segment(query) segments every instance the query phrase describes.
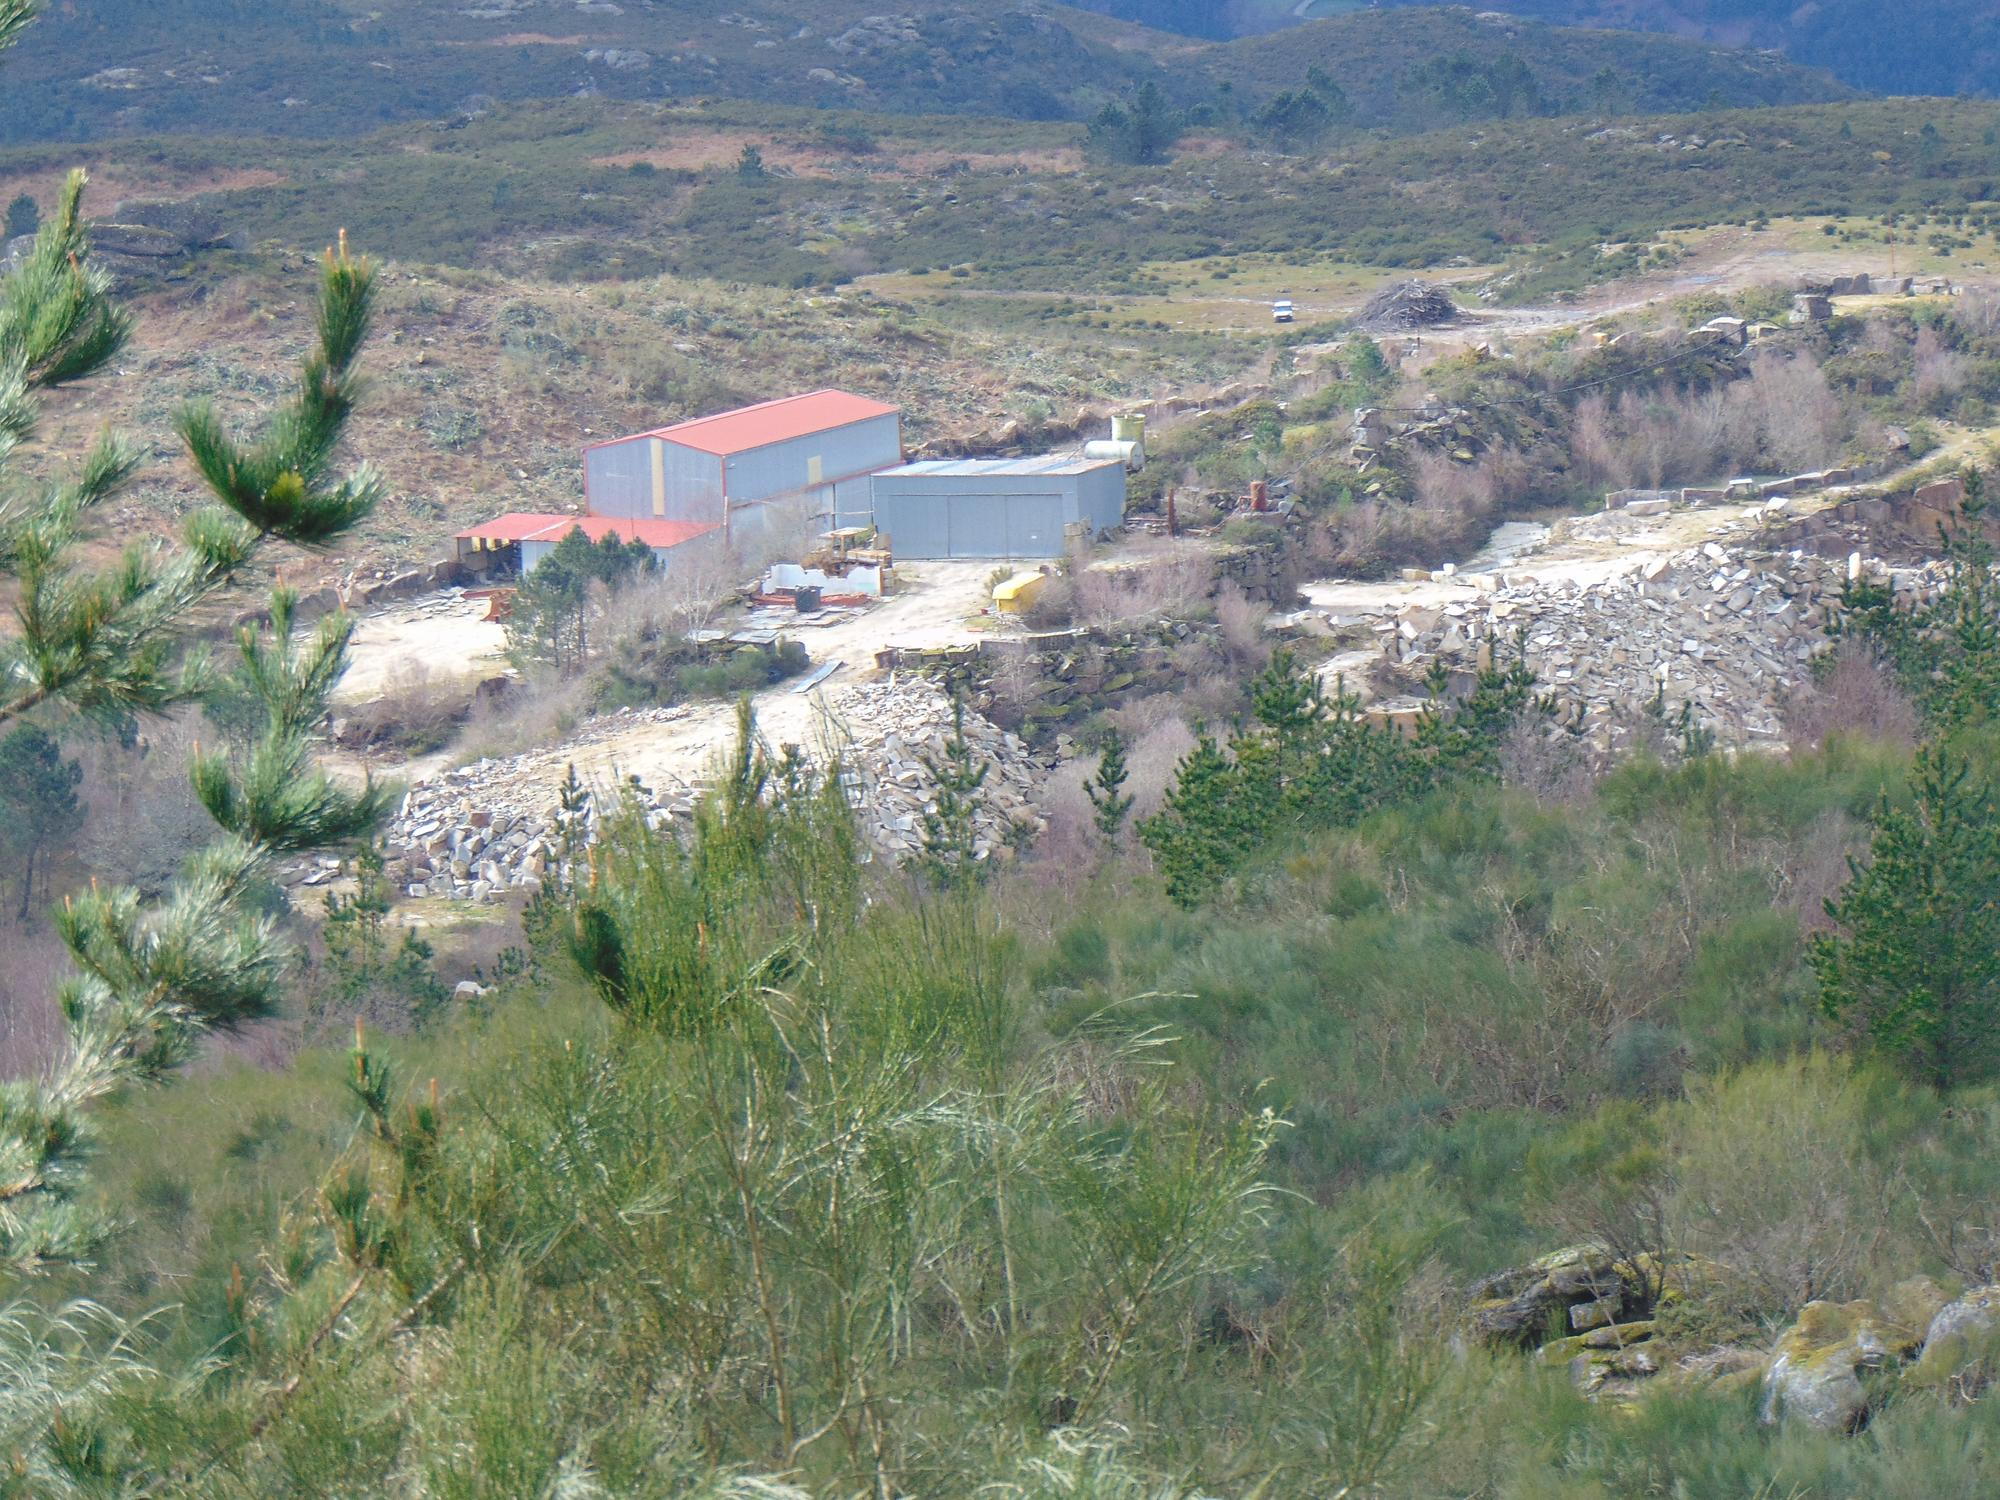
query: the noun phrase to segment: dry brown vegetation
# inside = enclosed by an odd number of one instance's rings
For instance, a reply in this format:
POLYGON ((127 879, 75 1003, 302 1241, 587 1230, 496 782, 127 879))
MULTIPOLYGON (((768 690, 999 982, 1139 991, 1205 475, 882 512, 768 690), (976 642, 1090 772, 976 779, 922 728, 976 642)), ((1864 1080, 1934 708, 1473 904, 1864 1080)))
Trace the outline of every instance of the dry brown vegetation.
POLYGON ((1840 462, 1856 434, 1857 414, 1827 383, 1819 360, 1809 353, 1763 355, 1753 360, 1748 378, 1702 390, 1588 394, 1576 405, 1570 446, 1577 475, 1590 485, 1605 489, 1712 483, 1735 472, 1801 472, 1840 462))

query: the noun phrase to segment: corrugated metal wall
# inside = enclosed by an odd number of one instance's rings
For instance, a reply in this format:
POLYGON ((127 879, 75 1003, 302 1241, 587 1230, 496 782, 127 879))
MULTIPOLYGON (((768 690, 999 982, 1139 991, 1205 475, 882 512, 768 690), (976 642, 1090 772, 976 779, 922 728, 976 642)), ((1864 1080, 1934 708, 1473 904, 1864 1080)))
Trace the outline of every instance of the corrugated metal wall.
POLYGON ((1088 523, 1093 532, 1113 531, 1122 526, 1127 495, 1127 474, 1122 464, 1111 464, 1089 470, 1078 479, 1078 510, 1070 518, 1088 523))
POLYGON ((591 512, 607 516, 640 517, 651 515, 653 485, 651 453, 656 444, 651 438, 637 437, 586 449, 584 453, 587 498, 591 512))
POLYGON ((872 472, 901 462, 899 418, 893 413, 834 429, 762 447, 728 457, 726 489, 730 503, 737 505, 786 494, 872 472))
POLYGON ((1121 524, 1126 480, 1122 466, 1113 464, 1078 473, 1029 474, 1006 472, 983 474, 921 473, 878 474, 872 483, 873 523, 888 535, 898 558, 1049 558, 1066 552, 1065 525, 1080 520, 1098 532, 1121 524))
POLYGON ((603 516, 721 522, 721 458, 698 452, 646 436, 640 436, 584 450, 587 492, 591 513, 603 516))

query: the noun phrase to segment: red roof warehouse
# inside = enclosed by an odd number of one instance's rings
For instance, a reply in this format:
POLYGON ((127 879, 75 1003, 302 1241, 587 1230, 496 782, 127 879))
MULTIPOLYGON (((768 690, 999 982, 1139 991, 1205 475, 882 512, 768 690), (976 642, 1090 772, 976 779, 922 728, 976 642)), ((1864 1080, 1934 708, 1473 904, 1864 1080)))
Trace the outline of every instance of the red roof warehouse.
POLYGON ((796 395, 592 444, 584 449, 585 517, 514 513, 460 533, 460 555, 477 568, 497 554, 503 567, 531 567, 573 526, 581 524, 594 541, 616 526, 617 534, 642 540, 662 554, 719 528, 726 544, 790 546, 796 536, 840 525, 866 523, 872 513, 870 475, 902 462, 899 408, 867 397, 831 389, 796 395))

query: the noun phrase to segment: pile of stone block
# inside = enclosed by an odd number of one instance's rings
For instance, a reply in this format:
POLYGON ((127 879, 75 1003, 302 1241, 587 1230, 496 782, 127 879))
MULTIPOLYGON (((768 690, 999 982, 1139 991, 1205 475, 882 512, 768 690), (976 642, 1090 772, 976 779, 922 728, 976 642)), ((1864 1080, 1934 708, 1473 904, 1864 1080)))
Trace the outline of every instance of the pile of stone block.
POLYGON ((1479 668, 1523 650, 1543 692, 1555 695, 1559 717, 1599 750, 1617 749, 1638 711, 1662 692, 1669 712, 1686 702, 1723 747, 1781 743, 1780 706, 1825 648, 1826 600, 1843 586, 1844 567, 1803 553, 1755 554, 1710 542, 1697 550, 1645 559, 1597 581, 1520 580, 1501 574, 1492 590, 1438 606, 1410 606, 1375 626, 1390 681, 1416 685, 1436 660, 1466 683, 1479 668))

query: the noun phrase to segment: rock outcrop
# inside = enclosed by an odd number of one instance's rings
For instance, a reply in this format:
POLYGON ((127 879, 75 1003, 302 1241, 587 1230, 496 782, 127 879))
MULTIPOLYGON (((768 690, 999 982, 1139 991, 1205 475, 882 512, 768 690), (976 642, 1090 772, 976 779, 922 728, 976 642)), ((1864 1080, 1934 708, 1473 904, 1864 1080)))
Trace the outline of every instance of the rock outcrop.
POLYGON ((1870 1388, 1874 1374, 1891 1369, 1920 1344, 1922 1334, 1898 1323, 1868 1301, 1837 1303, 1814 1301, 1803 1307, 1796 1322, 1779 1338, 1764 1377, 1764 1421, 1797 1420, 1824 1431, 1852 1432, 1864 1425, 1875 1401, 1870 1388))
POLYGON ((1527 1349, 1544 1365, 1564 1367, 1579 1390, 1594 1398, 1634 1400, 1653 1389, 1761 1390, 1761 1412, 1767 1424, 1793 1420, 1826 1432, 1856 1432, 1899 1379, 1922 1381, 1965 1399, 1983 1388, 2000 1348, 2000 1286, 1980 1288, 1955 1300, 1927 1276, 1908 1278, 1875 1300, 1809 1302, 1774 1344, 1677 1340, 1670 1309, 1682 1302, 1694 1303, 1725 1279, 1722 1268, 1700 1256, 1678 1251, 1619 1258, 1597 1244, 1569 1247, 1476 1283, 1468 1292, 1468 1331, 1487 1342, 1527 1349))
POLYGON ((1972 1290, 1941 1308, 1933 1317, 1925 1331, 1922 1352, 1912 1373, 1913 1379, 1925 1385, 1950 1388, 1956 1394, 1971 1395, 1984 1388, 2000 1368, 2000 1286, 1990 1285, 1972 1290))
POLYGON ((1532 1348, 1544 1345, 1553 1329, 1565 1334, 1584 1333, 1644 1317, 1651 1311, 1655 1291, 1641 1270, 1625 1265, 1600 1245, 1588 1244, 1563 1248, 1522 1266, 1491 1275, 1471 1288, 1470 1318, 1473 1330, 1485 1339, 1532 1348))

